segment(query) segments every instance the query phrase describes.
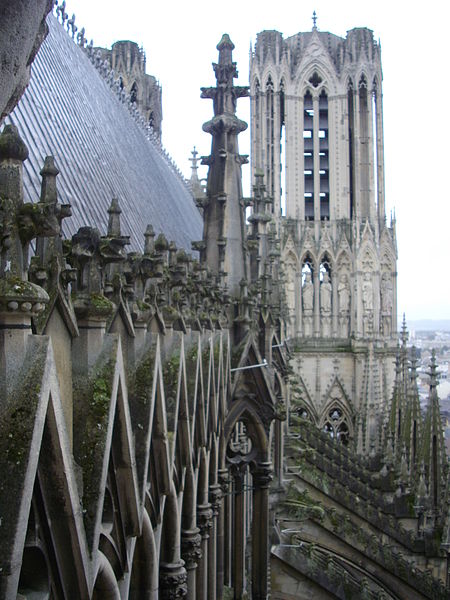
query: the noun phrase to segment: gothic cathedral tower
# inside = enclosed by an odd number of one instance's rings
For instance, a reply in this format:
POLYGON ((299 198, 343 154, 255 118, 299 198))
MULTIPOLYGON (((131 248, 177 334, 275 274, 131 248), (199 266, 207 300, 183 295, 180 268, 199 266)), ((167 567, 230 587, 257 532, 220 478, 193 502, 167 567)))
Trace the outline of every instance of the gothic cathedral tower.
POLYGON ((393 358, 397 341, 396 300, 396 246, 395 223, 386 224, 385 207, 382 102, 380 47, 368 28, 351 29, 344 38, 317 29, 315 15, 313 30, 286 38, 276 31, 264 31, 258 34, 250 65, 252 160, 253 181, 263 171, 268 194, 272 197, 274 218, 278 222, 286 280, 285 290, 289 313, 291 346, 295 349, 294 359, 296 383, 293 387, 296 410, 345 443, 352 443, 363 454, 374 453, 382 442, 382 432, 393 381, 393 358))

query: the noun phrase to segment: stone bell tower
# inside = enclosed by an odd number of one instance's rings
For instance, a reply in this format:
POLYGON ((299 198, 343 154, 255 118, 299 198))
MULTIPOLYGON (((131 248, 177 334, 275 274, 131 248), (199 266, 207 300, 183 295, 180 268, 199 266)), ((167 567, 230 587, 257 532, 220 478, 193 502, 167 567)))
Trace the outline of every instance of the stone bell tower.
POLYGON ((268 192, 272 197, 274 218, 279 222, 292 343, 296 350, 295 357, 298 396, 303 412, 320 427, 348 443, 352 440, 364 454, 378 447, 387 400, 391 392, 393 377, 393 353, 396 343, 396 246, 395 223, 386 224, 384 179, 381 52, 371 30, 364 28, 351 29, 344 38, 318 29, 314 13, 312 30, 286 38, 276 30, 259 32, 250 61, 252 164, 253 180, 262 169, 268 192))

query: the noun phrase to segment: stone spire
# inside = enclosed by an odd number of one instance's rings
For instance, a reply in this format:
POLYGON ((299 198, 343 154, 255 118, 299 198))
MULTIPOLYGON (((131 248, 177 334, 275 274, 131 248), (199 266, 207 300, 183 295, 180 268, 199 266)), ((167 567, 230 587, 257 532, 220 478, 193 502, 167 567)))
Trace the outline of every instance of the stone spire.
POLYGON ((439 399, 437 391, 438 377, 435 352, 433 349, 429 372, 427 373, 430 377, 430 387, 428 405, 425 418, 422 451, 422 457, 428 477, 428 487, 432 508, 437 509, 440 505, 446 459, 440 411, 439 399))
POLYGON ((192 152, 191 151, 192 157, 188 159, 190 160, 191 164, 191 176, 189 181, 194 199, 199 207, 202 207, 204 202, 205 196, 205 192, 204 187, 202 183, 198 176, 198 161, 199 163, 198 152, 195 146, 192 152))
POLYGON ((206 263, 211 270, 223 277, 232 295, 237 296, 240 290, 239 283, 242 279, 247 279, 247 262, 245 244, 245 213, 242 195, 241 165, 247 163, 247 157, 239 154, 237 136, 247 128, 247 124, 239 119, 235 115, 237 98, 249 96, 248 87, 234 86, 233 80, 237 75, 236 63, 232 61, 232 52, 234 46, 228 35, 224 34, 217 47, 219 51, 219 59, 217 64, 213 63, 217 82, 216 87, 202 88, 201 98, 213 99, 214 117, 203 125, 203 130, 212 135, 212 147, 211 156, 203 158, 203 164, 208 164, 207 196, 204 206, 204 223, 203 244, 199 247, 201 254, 201 260, 206 263))
POLYGON ((395 375, 395 379, 393 392, 391 400, 390 412, 388 424, 388 436, 393 445, 394 459, 398 459, 401 449, 402 436, 401 435, 403 425, 404 407, 405 403, 403 374, 402 367, 402 358, 401 351, 399 348, 396 356, 395 375))
POLYGON ((417 356, 416 349, 413 345, 411 349, 411 367, 407 391, 405 416, 403 428, 403 438, 408 452, 410 471, 416 474, 419 451, 419 443, 422 433, 422 418, 419 394, 417 384, 417 356))
POLYGON ((252 282, 256 280, 266 272, 266 262, 268 258, 269 251, 268 244, 268 224, 272 219, 271 215, 268 210, 268 206, 272 204, 272 199, 267 195, 264 183, 264 173, 260 170, 255 171, 255 184, 253 185, 252 212, 248 220, 251 225, 250 229, 248 246, 250 251, 250 269, 252 282))

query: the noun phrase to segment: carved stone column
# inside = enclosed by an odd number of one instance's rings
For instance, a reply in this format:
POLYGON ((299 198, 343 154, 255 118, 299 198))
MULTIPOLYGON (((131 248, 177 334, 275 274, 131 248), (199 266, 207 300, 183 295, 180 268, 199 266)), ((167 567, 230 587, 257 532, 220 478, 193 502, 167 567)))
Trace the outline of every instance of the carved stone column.
POLYGON ((217 588, 217 596, 218 600, 221 600, 223 587, 225 583, 225 574, 228 562, 227 555, 225 553, 229 547, 225 545, 227 538, 225 530, 226 523, 225 516, 227 512, 227 505, 229 482, 229 474, 227 469, 220 469, 218 472, 218 480, 221 487, 222 496, 221 507, 217 521, 217 564, 216 568, 217 570, 216 582, 217 588))
POLYGON ((209 498, 212 510, 212 515, 211 528, 208 543, 208 571, 209 575, 208 580, 208 600, 216 600, 216 596, 217 582, 216 578, 217 572, 217 537, 218 521, 221 505, 222 492, 219 484, 215 483, 210 486, 209 491, 209 498))
POLYGON ((186 570, 184 567, 184 561, 180 560, 179 562, 173 563, 160 563, 160 574, 159 591, 161 600, 176 600, 180 598, 185 598, 187 594, 187 575, 186 570))
POLYGON ((201 537, 201 549, 202 557, 198 565, 196 576, 197 590, 197 600, 208 600, 208 541, 212 524, 213 512, 209 503, 201 505, 197 505, 197 524, 199 528, 201 537))
POLYGON ((188 600, 196 600, 196 571, 200 560, 202 556, 201 547, 202 537, 201 539, 200 531, 197 527, 191 530, 182 530, 181 535, 181 556, 185 563, 185 567, 187 572, 187 596, 188 600))
POLYGON ((254 493, 253 498, 252 537, 252 600, 267 600, 269 592, 269 534, 269 486, 272 479, 272 466, 270 462, 260 462, 252 472, 254 493))
POLYGON ((239 470, 233 473, 234 489, 234 507, 233 556, 233 585, 235 598, 241 598, 245 588, 245 502, 244 487, 245 473, 239 470))

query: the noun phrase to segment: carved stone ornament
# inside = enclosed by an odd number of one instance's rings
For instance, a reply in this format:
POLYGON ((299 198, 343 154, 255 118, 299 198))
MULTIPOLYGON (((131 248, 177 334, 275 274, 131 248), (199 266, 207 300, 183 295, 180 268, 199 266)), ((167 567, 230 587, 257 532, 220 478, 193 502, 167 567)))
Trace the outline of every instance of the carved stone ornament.
POLYGON ((269 462, 263 462, 257 464, 255 469, 252 471, 253 483, 254 487, 259 489, 264 488, 268 488, 273 477, 272 464, 269 462))
POLYGON ((199 505, 197 508, 197 526, 199 527, 202 538, 209 538, 209 531, 211 530, 213 522, 213 511, 210 504, 206 504, 204 505, 199 505))
POLYGON ((213 513, 213 516, 217 516, 219 514, 220 506, 221 506, 222 492, 221 486, 218 484, 212 484, 209 489, 209 501, 210 501, 213 513))
POLYGON ((202 538, 197 527, 196 529, 188 531, 182 531, 181 540, 181 555, 185 563, 186 568, 189 570, 196 568, 202 556, 201 545, 202 538))
POLYGON ((160 563, 160 582, 159 591, 161 600, 176 600, 180 598, 184 598, 187 594, 187 573, 181 560, 179 563, 160 563))

